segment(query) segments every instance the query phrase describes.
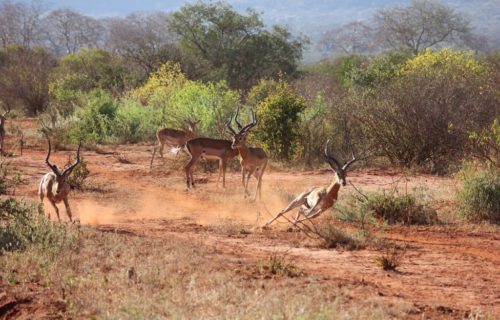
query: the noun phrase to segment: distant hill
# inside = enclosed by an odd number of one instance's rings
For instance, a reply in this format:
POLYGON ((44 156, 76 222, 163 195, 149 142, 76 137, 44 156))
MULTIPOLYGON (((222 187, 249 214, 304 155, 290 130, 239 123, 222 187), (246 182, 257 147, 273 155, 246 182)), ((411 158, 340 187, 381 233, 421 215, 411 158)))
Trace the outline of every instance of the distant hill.
MULTIPOLYGON (((310 37, 312 43, 310 48, 304 57, 306 61, 313 61, 321 58, 313 46, 326 30, 336 27, 351 21, 369 21, 378 9, 407 4, 411 1, 383 0, 314 0, 310 1, 300 0, 282 1, 254 0, 229 1, 239 10, 250 8, 262 13, 267 24, 285 24, 295 33, 301 33, 310 37)), ((494 46, 500 46, 500 0, 447 0, 442 2, 449 5, 470 19, 475 32, 487 36, 494 46)))
MULTIPOLYGON (((240 12, 244 12, 247 8, 251 8, 262 14, 267 25, 278 24, 287 25, 294 33, 308 35, 313 42, 305 57, 306 61, 316 60, 320 57, 315 51, 314 44, 326 30, 336 27, 351 21, 369 21, 377 9, 408 4, 411 0, 296 0, 225 0, 240 12)), ((134 11, 174 11, 180 8, 183 4, 196 2, 196 0, 183 1, 179 0, 160 1, 154 0, 131 1, 115 0, 102 1, 90 0, 51 0, 50 5, 51 9, 62 7, 70 7, 83 13, 95 16, 126 15, 134 11)), ((500 47, 500 0, 442 0, 442 2, 451 6, 471 19, 476 32, 487 36, 493 45, 500 47)))

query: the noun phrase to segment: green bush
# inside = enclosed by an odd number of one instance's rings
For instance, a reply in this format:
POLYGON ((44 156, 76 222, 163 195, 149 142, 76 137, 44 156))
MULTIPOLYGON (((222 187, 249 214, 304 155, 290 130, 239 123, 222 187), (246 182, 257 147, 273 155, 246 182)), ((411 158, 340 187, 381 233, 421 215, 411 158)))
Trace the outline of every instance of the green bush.
POLYGON ((66 227, 65 225, 52 223, 45 214, 42 205, 31 204, 23 200, 20 201, 13 198, 8 198, 7 200, 0 202, 0 254, 5 251, 9 251, 22 250, 32 246, 57 253, 59 249, 65 246, 70 246, 75 243, 76 234, 66 227))
POLYGON ((87 161, 83 158, 85 157, 81 157, 81 161, 78 165, 74 167, 72 173, 68 179, 68 183, 69 183, 72 189, 83 190, 85 181, 88 177, 90 173, 87 167, 87 161))
POLYGON ((469 166, 465 166, 461 172, 463 183, 463 188, 458 192, 457 196, 459 203, 460 212, 465 219, 472 222, 487 221, 495 223, 500 223, 500 171, 490 168, 480 170, 476 170, 469 166))
POLYGON ((76 119, 72 131, 73 142, 82 141, 88 144, 110 142, 112 137, 112 129, 116 116, 118 107, 116 102, 109 93, 101 90, 91 91, 88 97, 86 106, 76 112, 76 119))
POLYGON ((255 132, 256 137, 261 141, 266 149, 273 158, 280 160, 291 160, 294 154, 297 143, 300 136, 299 131, 300 114, 305 108, 305 100, 287 84, 284 80, 280 80, 275 91, 271 92, 269 96, 264 101, 260 103, 257 109, 257 116, 259 123, 257 130, 255 132))
POLYGON ((364 230, 368 224, 376 223, 374 219, 381 220, 388 223, 400 223, 409 225, 414 224, 431 224, 437 222, 437 213, 424 202, 422 196, 407 194, 401 194, 395 189, 390 191, 374 192, 366 194, 366 198, 356 197, 350 198, 356 200, 350 202, 348 206, 340 205, 339 209, 342 214, 341 218, 357 224, 364 230))

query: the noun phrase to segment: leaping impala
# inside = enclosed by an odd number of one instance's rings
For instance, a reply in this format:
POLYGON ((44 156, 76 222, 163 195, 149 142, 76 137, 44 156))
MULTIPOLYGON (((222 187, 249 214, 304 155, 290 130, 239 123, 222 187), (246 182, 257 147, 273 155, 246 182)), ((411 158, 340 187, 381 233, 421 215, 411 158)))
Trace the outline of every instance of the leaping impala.
POLYGON ((237 119, 239 112, 239 108, 235 117, 235 121, 239 128, 239 132, 236 132, 231 126, 232 117, 226 124, 226 125, 232 137, 232 143, 231 147, 238 150, 240 157, 240 162, 242 169, 242 182, 244 189, 244 198, 251 194, 248 191, 248 185, 250 177, 253 174, 257 180, 257 184, 253 200, 256 200, 258 194, 261 200, 261 189, 262 177, 268 161, 268 156, 262 148, 256 147, 248 147, 246 144, 246 140, 250 129, 257 125, 257 120, 254 112, 252 112, 253 120, 251 123, 243 127, 238 121, 237 119), (244 180, 246 175, 246 181, 244 180))
MULTIPOLYGON (((197 133, 197 126, 200 120, 183 120, 187 126, 187 130, 180 130, 169 128, 163 128, 158 130, 156 134, 157 137, 160 156, 163 158, 163 150, 165 145, 172 148, 177 148, 176 157, 181 149, 186 143, 187 141, 196 137, 197 133)), ((153 162, 156 151, 156 146, 153 151, 150 167, 152 167, 153 162)))
POLYGON ((227 161, 232 159, 239 155, 238 150, 231 148, 232 142, 228 140, 206 138, 204 137, 197 138, 186 141, 186 149, 191 158, 185 167, 186 178, 187 182, 187 188, 195 187, 193 173, 194 166, 200 158, 210 160, 219 160, 219 172, 216 185, 217 188, 221 176, 222 174, 223 182, 223 188, 225 188, 225 176, 227 161))
POLYGON ((51 168, 52 172, 47 173, 43 176, 39 185, 39 196, 42 203, 46 195, 47 197, 54 208, 56 212, 59 222, 61 221, 58 208, 56 204, 63 201, 70 221, 72 221, 72 215, 68 200, 69 193, 71 188, 69 182, 67 181, 73 170, 80 162, 80 155, 81 141, 78 147, 77 154, 77 159, 76 163, 72 165, 61 173, 56 165, 50 163, 49 159, 51 152, 51 144, 49 138, 48 143, 48 152, 45 163, 51 168))
POLYGON ((346 173, 348 168, 357 160, 353 152, 351 161, 346 162, 343 166, 328 152, 329 140, 328 140, 325 147, 325 159, 330 166, 334 173, 334 179, 328 187, 314 187, 308 191, 304 192, 299 195, 284 209, 263 226, 265 227, 287 212, 295 208, 300 207, 293 224, 317 217, 324 211, 333 206, 337 200, 340 187, 346 185, 346 173), (305 218, 299 219, 301 214, 305 218))

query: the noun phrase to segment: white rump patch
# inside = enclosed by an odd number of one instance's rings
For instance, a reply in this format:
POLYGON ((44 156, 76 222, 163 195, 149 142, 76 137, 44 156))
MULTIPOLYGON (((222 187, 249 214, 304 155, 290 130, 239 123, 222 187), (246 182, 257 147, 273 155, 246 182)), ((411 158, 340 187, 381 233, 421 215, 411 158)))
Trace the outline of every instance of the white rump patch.
POLYGON ((171 153, 177 154, 182 148, 183 147, 172 147, 170 150, 171 153))

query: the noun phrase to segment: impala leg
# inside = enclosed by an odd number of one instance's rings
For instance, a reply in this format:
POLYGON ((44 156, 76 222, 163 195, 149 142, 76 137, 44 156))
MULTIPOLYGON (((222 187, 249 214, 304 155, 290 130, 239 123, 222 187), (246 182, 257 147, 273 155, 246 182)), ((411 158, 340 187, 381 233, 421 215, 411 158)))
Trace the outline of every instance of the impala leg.
POLYGON ((59 222, 61 222, 59 212, 59 210, 54 201, 49 199, 50 202, 54 208, 56 212, 57 217, 59 222))
POLYGON ((287 212, 293 209, 302 205, 306 204, 307 200, 307 195, 308 197, 309 192, 306 192, 302 193, 291 202, 290 203, 287 207, 278 213, 277 215, 264 225, 264 227, 265 227, 273 222, 281 216, 287 212))
POLYGON ((160 142, 159 145, 159 149, 160 157, 163 158, 163 156, 164 144, 160 142))
POLYGON ((305 214, 305 218, 298 220, 294 221, 294 224, 298 224, 297 223, 312 219, 320 215, 324 210, 323 209, 320 209, 316 210, 311 210, 307 213, 305 214))
POLYGON ((227 160, 223 159, 221 161, 221 166, 220 170, 222 171, 222 178, 223 182, 222 182, 224 190, 225 188, 225 182, 226 166, 226 161, 227 160))
POLYGON ((151 160, 150 165, 150 169, 152 168, 155 155, 156 151, 156 147, 157 149, 156 145, 153 149, 152 157, 151 160))
POLYGON ((259 170, 259 174, 258 177, 256 177, 258 181, 257 184, 256 192, 254 198, 255 201, 257 197, 257 191, 258 193, 259 199, 262 199, 261 191, 262 183, 262 177, 265 169, 267 165, 267 162, 265 162, 259 170))
POLYGON ((245 184, 245 189, 244 194, 245 192, 245 199, 250 193, 248 192, 248 188, 249 180, 251 176, 256 170, 255 166, 254 168, 252 168, 248 171, 245 184))
POLYGON ((73 222, 72 218, 72 214, 68 199, 69 198, 65 198, 63 199, 66 210, 66 212, 68 216, 70 221, 73 222))
POLYGON ((194 189, 195 186, 192 172, 195 164, 198 159, 198 157, 194 158, 192 155, 190 160, 185 167, 186 179, 187 185, 187 189, 190 189, 191 185, 194 189))

